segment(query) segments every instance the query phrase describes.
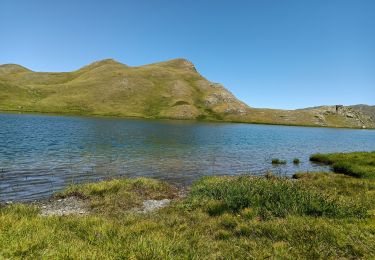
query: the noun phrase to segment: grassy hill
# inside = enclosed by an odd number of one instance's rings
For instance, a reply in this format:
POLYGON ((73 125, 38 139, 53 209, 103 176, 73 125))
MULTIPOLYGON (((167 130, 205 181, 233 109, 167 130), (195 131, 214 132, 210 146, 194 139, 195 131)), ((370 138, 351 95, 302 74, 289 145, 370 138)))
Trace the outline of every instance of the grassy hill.
POLYGON ((199 74, 192 63, 184 59, 178 59, 136 67, 131 67, 120 63, 112 59, 108 59, 93 63, 78 70, 71 72, 54 73, 48 72, 35 72, 21 66, 13 64, 0 65, 0 110, 5 111, 33 112, 130 117, 182 119, 212 120, 274 124, 323 126, 342 127, 375 127, 375 120, 358 111, 353 118, 344 114, 326 113, 326 111, 309 110, 283 110, 251 108, 239 100, 221 85, 209 81, 199 74))

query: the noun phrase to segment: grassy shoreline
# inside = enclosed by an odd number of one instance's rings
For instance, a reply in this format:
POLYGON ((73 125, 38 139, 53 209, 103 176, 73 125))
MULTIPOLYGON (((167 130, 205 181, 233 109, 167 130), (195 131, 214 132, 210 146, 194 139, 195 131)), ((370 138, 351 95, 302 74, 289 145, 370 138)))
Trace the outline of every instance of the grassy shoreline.
POLYGON ((330 165, 333 171, 337 173, 341 173, 355 177, 360 178, 375 178, 375 151, 371 152, 363 152, 343 153, 321 154, 315 154, 310 157, 310 161, 325 164, 330 165))
POLYGON ((224 120, 218 120, 210 119, 198 120, 176 118, 158 117, 133 116, 111 115, 100 114, 90 113, 68 113, 48 112, 34 111, 16 110, 12 110, 0 109, 0 113, 5 114, 20 114, 41 115, 60 116, 83 117, 95 118, 122 119, 130 119, 158 121, 179 121, 183 122, 208 123, 222 123, 245 124, 261 125, 282 126, 299 127, 328 128, 337 129, 360 130, 375 130, 375 128, 365 128, 365 129, 358 127, 328 126, 326 126, 303 124, 295 124, 273 123, 250 121, 224 120))
POLYGON ((375 257, 375 178, 359 178, 337 173, 296 173, 292 179, 273 176, 257 177, 249 175, 212 177, 204 177, 193 184, 186 195, 181 196, 177 188, 164 182, 148 178, 118 179, 70 186, 63 192, 56 194, 54 201, 69 199, 78 200, 86 205, 87 210, 86 214, 54 215, 41 215, 43 208, 39 205, 17 203, 0 208, 0 258, 12 258, 41 259, 54 258, 115 259, 119 258, 144 259, 245 259, 253 258, 297 259, 371 259, 375 257), (153 211, 141 211, 145 201, 161 201, 170 200, 169 206, 153 211))
POLYGON ((185 198, 176 197, 176 190, 170 185, 151 179, 124 179, 74 186, 59 194, 59 198, 74 196, 83 198, 88 204, 90 213, 86 215, 50 216, 46 217, 39 215, 41 209, 34 205, 16 204, 0 209, 0 257, 9 258, 83 258, 87 259, 102 258, 167 259, 184 258, 223 258, 227 259, 262 258, 298 258, 302 259, 321 258, 370 258, 375 256, 374 238, 375 230, 375 182, 371 180, 364 180, 333 173, 298 174, 297 181, 273 177, 265 178, 247 176, 233 177, 214 177, 204 178, 193 185, 189 195, 185 198), (155 212, 141 214, 131 210, 140 206, 143 199, 165 199, 174 199, 171 205, 155 212))

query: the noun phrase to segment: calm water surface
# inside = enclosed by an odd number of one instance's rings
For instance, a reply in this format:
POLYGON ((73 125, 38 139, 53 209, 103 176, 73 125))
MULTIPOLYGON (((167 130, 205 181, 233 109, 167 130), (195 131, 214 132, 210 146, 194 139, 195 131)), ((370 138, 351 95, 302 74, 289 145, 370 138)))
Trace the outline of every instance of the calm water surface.
POLYGON ((211 123, 201 123, 181 121, 156 121, 98 118, 33 115, 0 114, 0 201, 26 201, 44 198, 72 183, 92 181, 121 176, 128 177, 144 176, 157 178, 181 185, 189 184, 201 176, 245 173, 260 174, 270 170, 279 174, 291 175, 297 171, 329 170, 327 167, 311 164, 308 159, 313 152, 337 152, 367 150, 375 150, 375 131, 367 130, 355 130, 239 124, 211 123), (271 158, 287 159, 288 165, 275 167, 270 164, 271 158), (301 164, 297 167, 290 161, 295 157, 301 158, 301 164))

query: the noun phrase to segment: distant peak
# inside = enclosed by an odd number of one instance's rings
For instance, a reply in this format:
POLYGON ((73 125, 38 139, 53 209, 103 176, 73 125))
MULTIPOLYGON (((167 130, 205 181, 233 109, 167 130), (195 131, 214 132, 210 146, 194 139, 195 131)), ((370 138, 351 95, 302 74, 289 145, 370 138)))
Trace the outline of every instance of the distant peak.
POLYGON ((27 72, 32 71, 20 65, 16 64, 2 64, 4 65, 0 65, 0 75, 10 74, 15 73, 27 72))
POLYGON ((192 62, 184 58, 174 58, 176 59, 172 59, 165 62, 173 62, 185 64, 193 64, 192 62))
POLYGON ((84 70, 90 69, 94 69, 101 66, 108 65, 117 65, 128 66, 126 65, 121 63, 111 58, 107 59, 105 59, 97 61, 94 62, 81 68, 79 71, 84 70))
POLYGON ((166 61, 165 62, 165 63, 174 64, 184 66, 194 66, 194 64, 190 61, 186 59, 182 58, 175 58, 177 59, 173 59, 166 61))
POLYGON ((107 59, 103 59, 103 60, 96 61, 90 64, 89 66, 94 65, 94 66, 97 65, 114 64, 120 64, 125 65, 119 62, 114 59, 110 58, 107 59))
POLYGON ((0 67, 3 68, 15 68, 25 70, 30 70, 28 69, 27 68, 17 64, 1 64, 0 67))
POLYGON ((177 58, 175 59, 174 59, 158 63, 155 64, 165 66, 171 67, 185 69, 186 69, 197 72, 194 64, 190 61, 186 59, 182 58, 177 58))

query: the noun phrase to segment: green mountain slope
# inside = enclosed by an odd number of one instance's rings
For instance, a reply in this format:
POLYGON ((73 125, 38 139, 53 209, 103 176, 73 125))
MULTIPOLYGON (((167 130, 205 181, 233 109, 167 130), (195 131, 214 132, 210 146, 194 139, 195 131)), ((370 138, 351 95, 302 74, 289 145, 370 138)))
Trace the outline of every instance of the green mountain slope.
POLYGON ((54 113, 90 115, 154 118, 213 120, 275 124, 328 126, 341 127, 375 127, 374 120, 358 112, 360 119, 347 116, 343 114, 324 114, 323 112, 310 109, 304 110, 287 110, 259 109, 251 108, 237 99, 221 85, 207 80, 198 73, 192 63, 184 59, 178 59, 137 67, 130 67, 111 59, 107 59, 93 63, 73 72, 52 73, 46 72, 34 72, 21 66, 13 64, 0 65, 0 110, 7 111, 54 113))

